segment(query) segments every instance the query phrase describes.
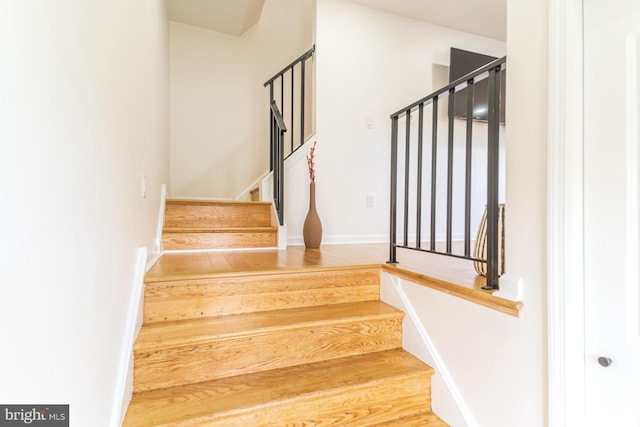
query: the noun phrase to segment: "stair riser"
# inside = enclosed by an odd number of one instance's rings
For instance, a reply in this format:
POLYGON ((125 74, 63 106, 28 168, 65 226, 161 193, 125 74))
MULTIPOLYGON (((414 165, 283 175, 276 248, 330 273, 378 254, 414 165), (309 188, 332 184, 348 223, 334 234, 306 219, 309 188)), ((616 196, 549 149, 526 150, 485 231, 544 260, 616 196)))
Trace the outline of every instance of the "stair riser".
POLYGON ((330 275, 323 272, 269 275, 250 277, 222 278, 180 282, 156 283, 146 284, 144 304, 145 323, 149 323, 254 312, 374 300, 379 300, 379 268, 365 270, 337 271, 330 275))
POLYGON ((277 247, 277 231, 272 232, 258 233, 223 232, 215 233, 163 233, 163 250, 196 250, 219 249, 258 248, 277 247))
POLYGON ((222 203, 218 204, 214 203, 210 204, 186 204, 171 202, 167 202, 164 223, 165 227, 192 227, 207 228, 230 227, 267 227, 271 225, 271 206, 267 204, 226 204, 222 203))
POLYGON ((259 335, 244 336, 186 346, 135 352, 134 384, 136 392, 185 384, 297 365, 367 353, 392 349, 400 347, 402 338, 402 315, 369 319, 300 328, 259 335))
POLYGON ((408 376, 371 384, 366 388, 355 388, 331 395, 313 396, 304 396, 294 402, 289 401, 232 414, 221 414, 196 420, 190 420, 186 423, 174 425, 240 427, 253 426, 257 427, 286 426, 357 426, 372 425, 399 417, 408 413, 427 411, 431 408, 429 377, 422 375, 408 376))

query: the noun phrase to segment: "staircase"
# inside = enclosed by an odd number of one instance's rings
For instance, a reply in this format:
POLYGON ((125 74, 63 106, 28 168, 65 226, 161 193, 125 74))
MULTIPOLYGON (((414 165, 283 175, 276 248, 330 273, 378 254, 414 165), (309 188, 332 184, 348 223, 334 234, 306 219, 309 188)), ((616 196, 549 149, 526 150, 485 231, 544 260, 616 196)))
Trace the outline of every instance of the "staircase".
POLYGON ((163 250, 196 250, 219 249, 257 248, 277 247, 277 227, 272 218, 272 204, 267 202, 222 201, 167 199, 163 233, 163 250))
MULTIPOLYGON (((134 346, 134 394, 124 421, 124 426, 319 426, 340 425, 363 426, 447 426, 430 410, 430 379, 434 370, 401 349, 403 313, 379 300, 380 269, 369 266, 306 268, 193 275, 185 269, 183 274, 149 276, 145 279, 144 325, 134 346)), ((204 214, 196 217, 196 223, 210 224, 204 214)), ((234 209, 248 209, 241 204, 234 209)))

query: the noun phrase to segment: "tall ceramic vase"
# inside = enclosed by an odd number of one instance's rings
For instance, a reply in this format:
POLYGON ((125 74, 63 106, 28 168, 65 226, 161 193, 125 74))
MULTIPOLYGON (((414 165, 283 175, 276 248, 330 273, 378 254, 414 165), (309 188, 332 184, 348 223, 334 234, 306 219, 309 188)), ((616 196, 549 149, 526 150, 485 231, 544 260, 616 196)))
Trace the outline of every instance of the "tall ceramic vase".
POLYGON ((303 236, 306 249, 307 248, 319 248, 322 240, 322 225, 316 209, 315 192, 315 182, 310 182, 310 192, 309 209, 303 227, 303 236))

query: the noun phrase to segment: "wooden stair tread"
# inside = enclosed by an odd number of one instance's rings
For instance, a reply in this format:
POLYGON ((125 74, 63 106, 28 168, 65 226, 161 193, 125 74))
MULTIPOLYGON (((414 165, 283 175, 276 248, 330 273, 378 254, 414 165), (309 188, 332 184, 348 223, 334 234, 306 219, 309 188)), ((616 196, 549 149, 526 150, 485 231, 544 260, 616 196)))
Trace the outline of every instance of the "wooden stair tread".
MULTIPOLYGON (((258 411, 285 404, 289 405, 300 401, 321 400, 329 395, 339 395, 350 390, 361 390, 357 393, 377 389, 387 381, 395 380, 401 383, 407 383, 409 378, 415 378, 428 388, 429 380, 434 370, 400 348, 396 349, 325 361, 220 379, 206 382, 144 392, 134 394, 123 426, 155 425, 175 425, 191 423, 201 425, 216 418, 231 415, 240 415, 244 412, 258 411)), ((424 398, 426 411, 431 409, 427 394, 424 398)), ((302 420, 307 414, 297 414, 302 420)))
POLYGON ((278 227, 273 226, 259 227, 174 227, 163 227, 163 233, 275 233, 278 231, 278 227))
POLYGON ((186 269, 182 272, 177 271, 165 272, 155 272, 151 270, 145 275, 144 281, 146 285, 158 283, 225 278, 236 278, 285 274, 314 273, 324 272, 327 273, 348 270, 354 270, 375 269, 379 271, 381 268, 381 264, 366 264, 350 265, 332 266, 312 266, 290 267, 272 268, 274 267, 257 267, 253 270, 236 271, 230 268, 226 269, 196 272, 191 269, 186 269))
POLYGON ((449 425, 432 412, 423 412, 417 414, 396 419, 377 424, 372 427, 450 427, 449 425))
POLYGON ((144 320, 146 324, 162 321, 169 321, 253 312, 304 307, 372 300, 379 300, 380 268, 369 269, 345 269, 332 271, 330 275, 320 271, 286 272, 271 274, 246 275, 239 277, 218 277, 195 280, 183 280, 147 283, 145 287, 144 308, 144 320))
POLYGON ((356 319, 402 317, 404 313, 387 304, 377 301, 365 301, 361 302, 307 307, 240 314, 208 318, 183 320, 151 324, 143 327, 134 346, 135 352, 161 348, 165 348, 225 339, 241 336, 276 333, 280 332, 284 329, 304 328, 335 323, 342 323, 356 319))
POLYGON ((400 348, 402 343, 402 320, 404 313, 378 301, 368 301, 360 303, 343 304, 261 312, 152 324, 143 328, 135 345, 134 391, 139 392, 234 376, 374 352, 400 348))
POLYGON ((271 207, 272 203, 268 201, 253 201, 231 200, 200 199, 179 199, 167 198, 165 202, 168 205, 253 205, 260 206, 258 205, 267 206, 271 207))

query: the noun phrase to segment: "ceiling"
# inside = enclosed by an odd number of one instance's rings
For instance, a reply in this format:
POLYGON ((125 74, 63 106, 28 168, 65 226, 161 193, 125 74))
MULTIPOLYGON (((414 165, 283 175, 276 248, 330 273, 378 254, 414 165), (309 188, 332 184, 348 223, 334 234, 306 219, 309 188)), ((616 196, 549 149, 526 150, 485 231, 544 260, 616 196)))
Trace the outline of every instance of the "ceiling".
MULTIPOLYGON (((506 40, 506 0, 347 0, 361 5, 386 12, 499 40, 506 40)), ((170 20, 238 36, 257 23, 263 8, 264 0, 166 0, 170 20)))
POLYGON ((166 0, 167 9, 170 20, 208 29, 232 35, 239 36, 258 22, 263 8, 264 0, 166 0))
POLYGON ((506 0, 348 0, 374 9, 439 25, 495 39, 506 41, 506 0))

